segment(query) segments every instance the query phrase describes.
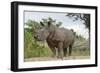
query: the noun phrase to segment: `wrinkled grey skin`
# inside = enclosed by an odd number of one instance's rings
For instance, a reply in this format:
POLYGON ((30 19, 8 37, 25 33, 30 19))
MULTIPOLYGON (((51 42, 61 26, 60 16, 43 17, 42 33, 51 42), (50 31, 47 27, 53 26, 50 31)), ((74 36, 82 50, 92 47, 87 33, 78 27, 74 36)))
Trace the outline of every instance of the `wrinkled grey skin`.
MULTIPOLYGON (((49 21, 48 24, 48 26, 46 27, 41 28, 43 29, 37 30, 36 30, 35 34, 35 38, 40 41, 42 41, 46 40, 48 45, 54 54, 55 57, 56 55, 56 49, 58 54, 57 57, 59 58, 63 58, 63 56, 66 56, 67 52, 67 48, 69 48, 68 55, 70 56, 72 51, 72 47, 74 42, 74 35, 72 30, 70 30, 63 28, 58 28, 57 26, 53 25, 53 23, 49 21)), ((45 25, 41 22, 39 23, 43 26, 45 25)))

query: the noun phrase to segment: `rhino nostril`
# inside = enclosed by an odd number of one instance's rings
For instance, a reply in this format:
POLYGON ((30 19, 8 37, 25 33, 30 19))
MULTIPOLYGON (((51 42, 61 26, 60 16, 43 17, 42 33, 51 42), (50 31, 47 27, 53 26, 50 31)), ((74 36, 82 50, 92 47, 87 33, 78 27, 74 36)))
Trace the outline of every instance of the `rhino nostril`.
POLYGON ((39 36, 37 35, 33 37, 36 39, 39 39, 39 36))

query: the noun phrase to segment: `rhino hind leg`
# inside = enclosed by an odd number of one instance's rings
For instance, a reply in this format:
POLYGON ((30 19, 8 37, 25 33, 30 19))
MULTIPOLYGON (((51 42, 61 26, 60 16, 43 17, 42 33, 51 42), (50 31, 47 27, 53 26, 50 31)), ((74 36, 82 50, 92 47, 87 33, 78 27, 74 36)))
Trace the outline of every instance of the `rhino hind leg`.
POLYGON ((63 48, 64 57, 68 56, 67 55, 67 48, 63 48))
POLYGON ((72 43, 69 47, 69 54, 67 55, 71 56, 72 52, 72 43))

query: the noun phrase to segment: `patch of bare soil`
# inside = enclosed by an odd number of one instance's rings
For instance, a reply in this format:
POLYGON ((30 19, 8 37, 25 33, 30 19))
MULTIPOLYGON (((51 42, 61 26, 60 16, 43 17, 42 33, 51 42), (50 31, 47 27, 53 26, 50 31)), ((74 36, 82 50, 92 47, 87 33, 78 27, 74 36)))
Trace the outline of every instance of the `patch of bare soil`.
POLYGON ((91 57, 89 56, 72 56, 68 57, 64 57, 63 59, 51 57, 36 57, 32 58, 24 59, 25 62, 38 61, 47 61, 60 60, 69 60, 82 59, 89 59, 91 57))

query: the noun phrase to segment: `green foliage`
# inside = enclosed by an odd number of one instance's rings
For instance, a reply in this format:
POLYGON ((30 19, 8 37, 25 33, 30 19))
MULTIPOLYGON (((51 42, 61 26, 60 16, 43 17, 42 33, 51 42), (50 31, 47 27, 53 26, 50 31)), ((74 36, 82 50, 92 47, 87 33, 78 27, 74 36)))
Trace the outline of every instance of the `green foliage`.
POLYGON ((74 35, 76 36, 76 40, 83 41, 87 39, 85 38, 81 35, 74 35))
POLYGON ((43 45, 44 44, 40 45, 42 44, 40 43, 35 40, 30 32, 25 31, 24 35, 25 33, 24 40, 24 58, 38 57, 48 56, 52 56, 52 52, 51 51, 48 47, 43 45))
POLYGON ((48 19, 44 18, 43 17, 42 21, 45 25, 46 27, 49 20, 50 21, 54 23, 57 27, 60 27, 62 24, 62 22, 56 22, 56 20, 55 20, 50 17, 46 18, 48 19))
POLYGON ((28 20, 25 24, 26 27, 24 28, 25 32, 27 30, 29 32, 33 33, 35 29, 40 29, 41 27, 41 25, 37 22, 34 20, 28 20))

